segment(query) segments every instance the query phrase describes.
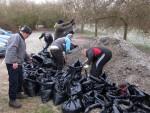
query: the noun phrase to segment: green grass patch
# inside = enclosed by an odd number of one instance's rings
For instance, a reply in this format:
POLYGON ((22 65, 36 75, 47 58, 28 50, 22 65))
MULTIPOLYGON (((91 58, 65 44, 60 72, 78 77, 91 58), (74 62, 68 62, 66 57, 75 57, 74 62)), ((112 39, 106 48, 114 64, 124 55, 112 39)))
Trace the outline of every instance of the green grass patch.
POLYGON ((53 109, 49 106, 41 106, 41 107, 37 109, 34 113, 55 113, 55 111, 53 111, 53 109))

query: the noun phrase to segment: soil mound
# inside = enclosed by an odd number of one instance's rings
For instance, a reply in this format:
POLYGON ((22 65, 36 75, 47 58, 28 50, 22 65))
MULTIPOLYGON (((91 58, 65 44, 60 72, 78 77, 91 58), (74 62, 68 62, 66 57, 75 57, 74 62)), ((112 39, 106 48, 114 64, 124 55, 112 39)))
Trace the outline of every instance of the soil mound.
MULTIPOLYGON (((119 84, 124 82, 128 82, 137 86, 142 90, 148 92, 146 93, 150 93, 150 56, 147 55, 141 51, 137 49, 133 45, 126 41, 121 39, 106 37, 101 37, 103 38, 99 38, 96 40, 86 39, 82 39, 82 41, 80 41, 80 39, 75 40, 75 42, 78 42, 78 44, 81 48, 84 47, 98 47, 103 46, 111 49, 113 54, 112 60, 106 65, 104 69, 107 74, 108 74, 112 81, 119 84), (81 44, 79 43, 82 42, 81 44)), ((68 55, 68 63, 71 64, 77 59, 83 60, 85 59, 81 54, 81 50, 80 48, 76 50, 72 53, 73 54, 68 55)))

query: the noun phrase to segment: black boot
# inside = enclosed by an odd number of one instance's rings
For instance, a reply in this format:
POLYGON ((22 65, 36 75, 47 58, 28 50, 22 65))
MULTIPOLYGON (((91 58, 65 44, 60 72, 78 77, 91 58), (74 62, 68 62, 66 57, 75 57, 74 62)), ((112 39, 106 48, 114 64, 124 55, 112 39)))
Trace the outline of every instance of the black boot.
POLYGON ((21 108, 22 106, 20 103, 15 100, 10 100, 9 102, 9 106, 15 108, 21 108))

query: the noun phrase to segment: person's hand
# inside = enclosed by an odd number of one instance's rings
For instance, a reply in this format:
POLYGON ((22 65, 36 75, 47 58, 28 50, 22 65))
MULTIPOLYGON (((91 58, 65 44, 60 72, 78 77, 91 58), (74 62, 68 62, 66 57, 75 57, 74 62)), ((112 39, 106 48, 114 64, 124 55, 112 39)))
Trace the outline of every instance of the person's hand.
POLYGON ((74 19, 73 19, 69 22, 71 22, 73 26, 75 23, 74 19))
POLYGON ((74 19, 73 19, 69 22, 74 23, 74 19))
POLYGON ((71 51, 67 51, 66 54, 71 54, 72 52, 71 51))
POLYGON ((78 45, 74 45, 74 48, 80 47, 78 45))
POLYGON ((17 69, 18 67, 18 63, 13 63, 13 69, 17 69))

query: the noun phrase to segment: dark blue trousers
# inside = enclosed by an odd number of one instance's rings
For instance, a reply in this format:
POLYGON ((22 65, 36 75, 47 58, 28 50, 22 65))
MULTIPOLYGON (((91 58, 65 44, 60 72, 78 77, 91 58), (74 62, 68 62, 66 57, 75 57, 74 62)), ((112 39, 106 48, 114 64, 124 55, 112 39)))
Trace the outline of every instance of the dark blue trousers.
POLYGON ((16 95, 21 92, 22 92, 23 77, 23 74, 22 67, 20 64, 17 69, 13 69, 13 68, 12 64, 6 64, 7 70, 8 70, 9 80, 9 99, 12 100, 16 100, 16 95))

